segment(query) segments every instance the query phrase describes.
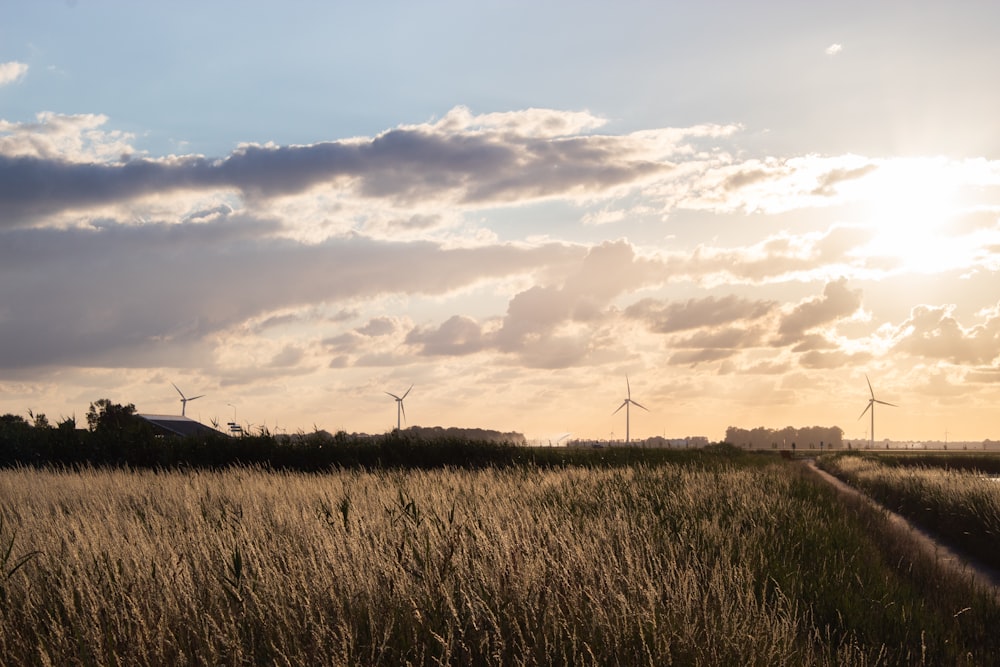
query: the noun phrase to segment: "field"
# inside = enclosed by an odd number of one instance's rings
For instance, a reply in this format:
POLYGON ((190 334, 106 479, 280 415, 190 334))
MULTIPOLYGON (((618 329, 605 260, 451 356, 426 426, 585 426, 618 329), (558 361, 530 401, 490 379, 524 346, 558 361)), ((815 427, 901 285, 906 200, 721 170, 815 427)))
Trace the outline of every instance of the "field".
POLYGON ((733 454, 711 463, 701 459, 620 466, 516 466, 478 470, 345 471, 317 474, 245 468, 179 471, 0 469, 0 652, 6 664, 260 664, 789 665, 998 664, 1000 611, 991 597, 913 557, 905 544, 884 536, 884 517, 860 505, 848 505, 794 462, 733 454))
POLYGON ((880 454, 827 457, 822 463, 824 468, 861 490, 888 508, 904 516, 990 567, 1000 570, 1000 485, 995 476, 1000 470, 1000 457, 978 454, 885 455, 880 454))

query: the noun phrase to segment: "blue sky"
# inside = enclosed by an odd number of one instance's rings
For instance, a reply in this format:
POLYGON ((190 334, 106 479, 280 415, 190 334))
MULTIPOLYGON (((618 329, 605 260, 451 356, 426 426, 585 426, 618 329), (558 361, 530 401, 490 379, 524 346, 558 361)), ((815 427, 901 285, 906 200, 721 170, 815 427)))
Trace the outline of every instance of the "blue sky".
POLYGON ((134 403, 142 413, 180 410, 171 381, 202 398, 188 406, 189 416, 296 430, 385 431, 394 425, 395 405, 384 393, 416 385, 406 404, 412 424, 513 429, 537 438, 568 431, 582 437, 623 437, 620 403, 627 373, 636 398, 652 409, 632 421, 632 437, 702 435, 718 440, 727 426, 840 425, 849 438, 865 438, 866 373, 882 398, 902 407, 879 412, 879 438, 995 439, 1000 357, 998 104, 992 77, 998 9, 984 3, 841 3, 820 7, 795 2, 611 3, 131 3, 81 2, 12 3, 0 24, 0 412, 80 416, 97 397, 134 403))

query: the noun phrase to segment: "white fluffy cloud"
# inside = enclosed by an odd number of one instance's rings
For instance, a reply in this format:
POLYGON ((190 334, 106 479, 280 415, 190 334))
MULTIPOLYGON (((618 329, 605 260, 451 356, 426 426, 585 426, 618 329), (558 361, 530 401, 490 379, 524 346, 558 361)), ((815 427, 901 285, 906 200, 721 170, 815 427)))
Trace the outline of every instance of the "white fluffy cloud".
MULTIPOLYGON (((103 130, 109 119, 102 114, 79 114, 71 115, 39 112, 34 122, 15 123, 0 119, 0 157, 6 177, 21 186, 36 183, 43 186, 45 177, 52 176, 54 186, 60 175, 59 169, 73 168, 71 173, 84 174, 83 166, 88 165, 97 172, 136 153, 132 145, 133 135, 116 130, 103 130), (31 173, 34 169, 41 173, 31 173)), ((59 193, 50 191, 48 195, 53 196, 59 193)))
POLYGON ((15 61, 0 63, 0 86, 16 82, 25 76, 29 69, 27 64, 15 61))

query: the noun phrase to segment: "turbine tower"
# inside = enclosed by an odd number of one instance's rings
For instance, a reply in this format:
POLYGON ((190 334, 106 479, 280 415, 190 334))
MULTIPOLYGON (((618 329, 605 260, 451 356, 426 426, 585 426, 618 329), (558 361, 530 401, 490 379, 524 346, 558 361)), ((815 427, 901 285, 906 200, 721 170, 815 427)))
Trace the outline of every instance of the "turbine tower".
POLYGON ((626 445, 630 443, 630 405, 635 405, 644 410, 649 411, 648 409, 631 399, 630 386, 626 375, 627 391, 627 396, 617 410, 613 414, 617 414, 622 408, 626 408, 626 445))
POLYGON ((397 431, 401 431, 401 417, 405 419, 405 409, 403 405, 403 401, 414 385, 411 385, 401 397, 386 391, 385 393, 393 398, 397 403, 397 431))
POLYGON ((870 398, 866 407, 859 417, 859 421, 864 415, 870 411, 871 424, 870 433, 870 448, 874 449, 874 407, 875 403, 893 407, 900 407, 897 405, 886 402, 875 398, 872 387, 867 375, 865 375, 868 385, 870 393, 870 398))
POLYGON ((186 397, 180 389, 175 384, 171 382, 175 389, 180 394, 181 398, 180 400, 182 404, 182 416, 186 416, 186 404, 188 401, 192 401, 205 396, 204 395, 200 395, 192 397, 186 397))

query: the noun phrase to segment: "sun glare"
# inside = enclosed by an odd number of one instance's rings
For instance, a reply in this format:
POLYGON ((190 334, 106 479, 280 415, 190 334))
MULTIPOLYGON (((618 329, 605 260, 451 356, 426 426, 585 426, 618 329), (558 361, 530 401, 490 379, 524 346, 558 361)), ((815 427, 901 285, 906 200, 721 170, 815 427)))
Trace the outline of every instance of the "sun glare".
POLYGON ((950 268, 963 260, 960 244, 948 234, 948 224, 959 211, 960 205, 957 182, 946 161, 922 159, 901 159, 883 165, 866 180, 866 221, 876 233, 869 248, 873 253, 898 259, 905 268, 917 271, 932 272, 950 268))

